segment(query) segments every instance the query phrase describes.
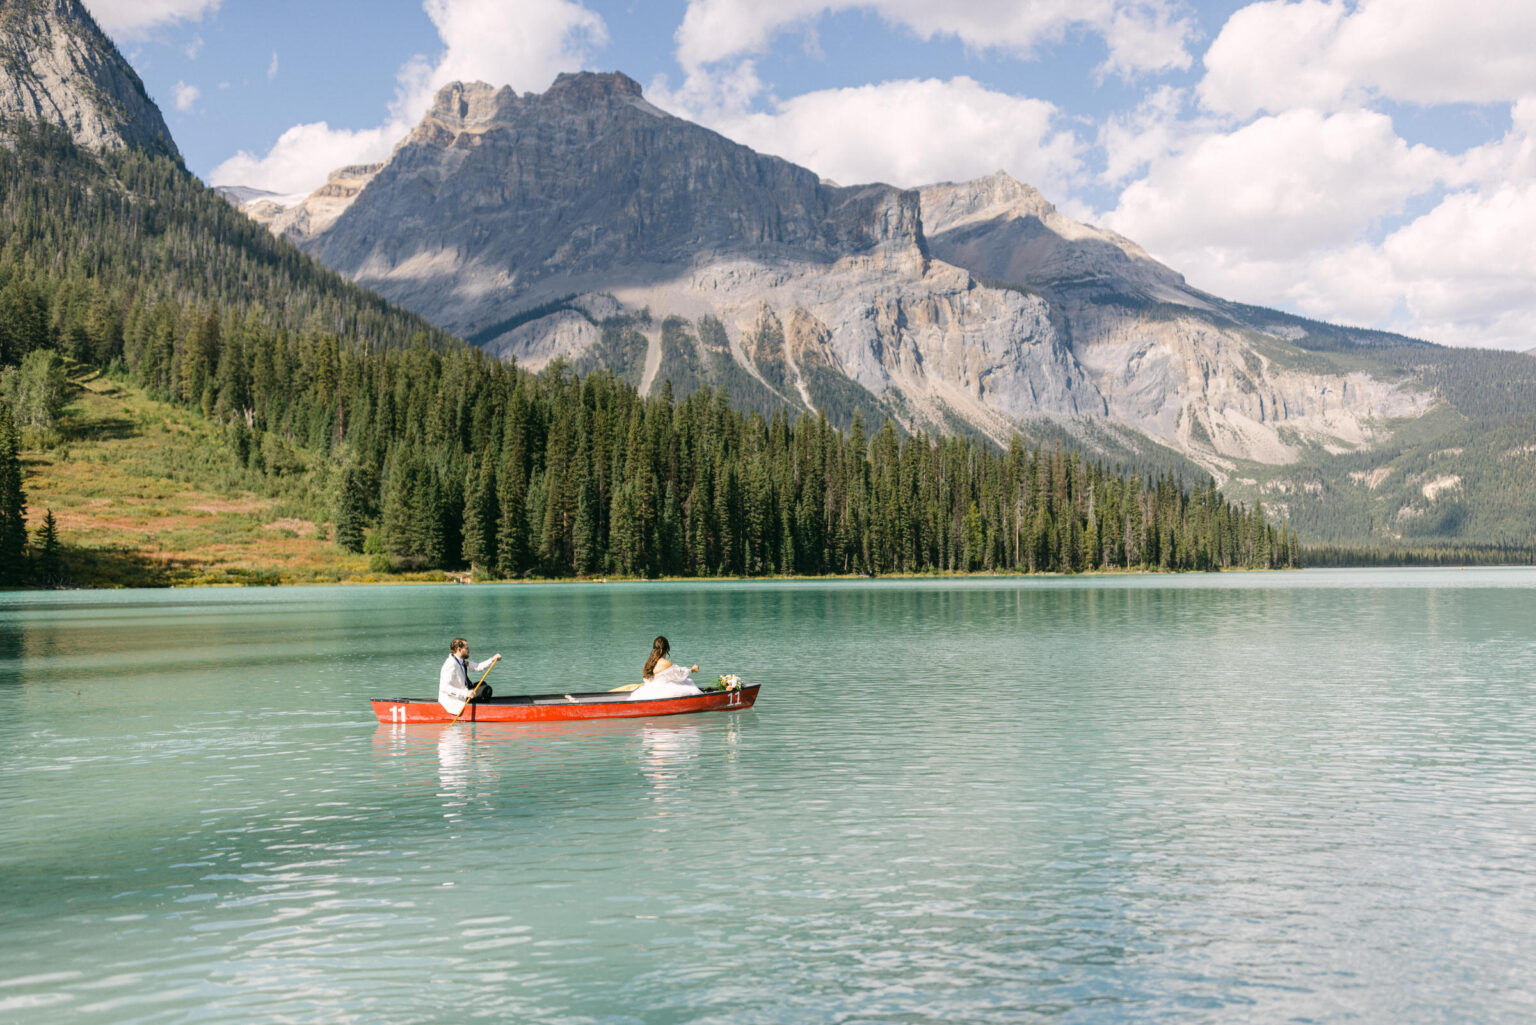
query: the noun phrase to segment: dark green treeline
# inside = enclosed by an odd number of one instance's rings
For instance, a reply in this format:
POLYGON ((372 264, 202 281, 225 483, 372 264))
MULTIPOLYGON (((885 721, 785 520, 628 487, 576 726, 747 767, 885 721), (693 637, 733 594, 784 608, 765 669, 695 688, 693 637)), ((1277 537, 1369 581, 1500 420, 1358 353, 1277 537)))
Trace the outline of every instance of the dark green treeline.
POLYGON ((223 424, 240 460, 271 474, 318 454, 335 467, 333 511, 338 541, 357 550, 375 526, 382 553, 411 568, 473 564, 497 575, 731 575, 1004 570, 1073 572, 1104 568, 1208 569, 1294 565, 1295 537, 1224 501, 1210 481, 1188 489, 1173 480, 1123 476, 1068 452, 1030 450, 1017 443, 1002 453, 970 438, 900 437, 889 421, 870 438, 858 420, 846 435, 821 417, 745 414, 732 409, 725 394, 702 389, 675 403, 668 385, 649 399, 605 371, 577 378, 558 366, 537 376, 469 350, 437 351, 426 345, 374 353, 325 335, 273 333, 255 324, 162 303, 149 310, 129 309, 122 356, 129 377, 159 396, 200 407, 223 424))
POLYGON ((980 571, 1082 571, 1105 568, 1192 570, 1295 565, 1299 554, 1294 535, 1224 501, 1214 486, 1121 474, 1069 452, 1028 450, 1019 441, 1003 452, 968 438, 900 437, 889 422, 868 437, 861 422, 841 433, 823 417, 743 414, 707 388, 675 402, 668 386, 647 399, 606 371, 578 378, 559 366, 536 376, 457 344, 344 282, 238 215, 168 160, 138 155, 89 156, 45 129, 0 149, 7 177, 0 265, 0 364, 17 365, 32 351, 48 348, 126 376, 156 396, 196 409, 222 426, 234 460, 268 478, 307 479, 311 517, 333 520, 338 544, 372 551, 379 567, 475 567, 496 576, 599 574, 658 576, 980 571))

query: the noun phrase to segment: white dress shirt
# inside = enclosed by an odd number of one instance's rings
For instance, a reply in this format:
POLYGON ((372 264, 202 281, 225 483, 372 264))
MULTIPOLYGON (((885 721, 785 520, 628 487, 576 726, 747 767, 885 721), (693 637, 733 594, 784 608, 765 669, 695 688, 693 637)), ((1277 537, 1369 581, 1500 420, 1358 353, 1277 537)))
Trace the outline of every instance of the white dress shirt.
POLYGON ((450 653, 440 670, 439 702, 451 715, 457 715, 462 711, 475 684, 470 678, 469 673, 479 673, 489 668, 494 659, 489 659, 481 663, 468 662, 450 653))

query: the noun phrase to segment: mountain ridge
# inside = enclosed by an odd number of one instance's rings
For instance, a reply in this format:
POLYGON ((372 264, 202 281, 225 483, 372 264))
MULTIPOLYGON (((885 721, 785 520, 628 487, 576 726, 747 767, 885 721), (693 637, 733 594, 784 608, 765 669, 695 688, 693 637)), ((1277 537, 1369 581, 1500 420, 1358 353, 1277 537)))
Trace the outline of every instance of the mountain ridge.
MULTIPOLYGON (((380 169, 321 191, 272 225, 331 267, 496 353, 538 367, 555 358, 612 369, 644 388, 675 379, 726 384, 796 409, 832 408, 844 423, 853 408, 895 417, 909 429, 970 429, 1003 444, 1013 431, 1063 430, 1080 439, 1115 437, 1116 454, 1168 448, 1224 476, 1244 462, 1287 464, 1312 447, 1349 452, 1388 438, 1391 422, 1421 416, 1436 400, 1400 374, 1306 356, 1309 331, 1278 312, 1242 306, 1199 291, 1128 238, 1066 218, 1035 189, 1000 172, 971 181, 902 189, 880 183, 835 187, 807 168, 757 152, 648 104, 637 82, 621 73, 562 73, 545 93, 521 93, 480 83, 450 83, 380 169)), ((1328 327, 1335 347, 1355 344, 1346 330, 1328 327)))
POLYGON ((159 110, 136 73, 78 0, 7 0, 0 9, 0 62, 6 73, 0 76, 0 120, 21 118, 48 122, 68 130, 77 143, 91 149, 141 149, 180 161, 181 157, 159 110))

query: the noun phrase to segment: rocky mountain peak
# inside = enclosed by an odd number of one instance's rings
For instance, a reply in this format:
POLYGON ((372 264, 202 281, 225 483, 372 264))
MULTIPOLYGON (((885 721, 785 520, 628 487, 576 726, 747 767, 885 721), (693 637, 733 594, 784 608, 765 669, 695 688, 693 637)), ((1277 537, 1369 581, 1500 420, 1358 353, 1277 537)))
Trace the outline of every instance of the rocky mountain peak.
POLYGON ((616 98, 637 100, 643 98, 642 89, 638 82, 621 72, 584 72, 561 72, 544 95, 545 99, 573 105, 593 105, 610 101, 616 98))
POLYGON ((515 99, 515 92, 508 87, 497 88, 483 82, 454 82, 444 86, 437 94, 427 117, 438 120, 451 127, 462 129, 482 128, 499 118, 503 101, 515 99))
POLYGON ((725 253, 757 255, 765 251, 828 263, 848 255, 883 253, 895 260, 922 260, 918 194, 881 185, 840 188, 823 185, 815 174, 780 158, 764 155, 648 104, 637 81, 622 73, 561 74, 546 92, 522 94, 476 82, 447 84, 438 94, 432 109, 346 209, 300 243, 329 264, 379 288, 394 287, 457 331, 471 335, 529 305, 587 290, 587 283, 611 275, 676 275, 725 253), (438 287, 443 275, 475 279, 474 298, 438 287))
POLYGON ((1208 298, 1188 288, 1181 275, 1158 262, 1140 246, 1115 232, 1074 220, 1063 214, 1037 190, 1002 171, 961 183, 947 182, 920 188, 923 223, 933 254, 988 280, 1023 283, 1052 292, 1058 287, 1111 293, 1130 293, 1150 300, 1205 308, 1208 298))
POLYGON ((923 188, 925 229, 931 233, 939 233, 967 223, 1012 218, 1033 217, 1043 221, 1057 214, 1056 208, 1035 188, 1019 181, 1001 169, 989 175, 960 183, 947 182, 923 188))
POLYGON ((20 118, 46 122, 67 130, 80 146, 95 149, 141 149, 181 159, 161 114, 135 72, 78 0, 5 0, 0 6, 0 118, 20 118))

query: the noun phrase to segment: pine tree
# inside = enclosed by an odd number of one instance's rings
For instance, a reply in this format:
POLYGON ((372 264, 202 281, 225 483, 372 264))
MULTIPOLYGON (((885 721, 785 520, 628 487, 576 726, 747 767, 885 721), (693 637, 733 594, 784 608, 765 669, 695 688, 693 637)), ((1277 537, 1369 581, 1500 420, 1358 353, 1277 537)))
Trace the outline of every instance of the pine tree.
POLYGON ((440 567, 444 561, 444 527, 440 486, 432 469, 418 452, 408 452, 399 458, 390 474, 382 524, 386 551, 423 567, 440 567))
POLYGON ((495 570, 500 577, 513 578, 523 575, 531 565, 530 553, 531 549, 524 501, 525 491, 520 463, 509 456, 498 476, 495 570))
POLYGON ((23 582, 26 571, 24 558, 27 539, 27 530, 25 521, 26 507, 23 470, 20 459, 20 435, 10 407, 0 402, 0 586, 16 586, 23 582))
POLYGON ((962 531, 962 553, 963 569, 969 573, 980 568, 982 561, 984 538, 981 512, 977 503, 972 501, 964 517, 962 531))
POLYGON ((363 472, 355 464, 348 464, 343 470, 334 510, 335 536, 337 544, 348 552, 362 553, 367 523, 368 496, 363 472))
POLYGON ((464 505, 462 558, 465 564, 472 568, 490 569, 496 562, 496 539, 497 517, 495 476, 489 461, 481 461, 477 471, 472 471, 467 481, 464 505))
POLYGON ((37 547, 37 581, 44 586, 55 586, 62 582, 64 573, 62 558, 62 547, 58 536, 56 519, 49 508, 38 531, 37 547))

